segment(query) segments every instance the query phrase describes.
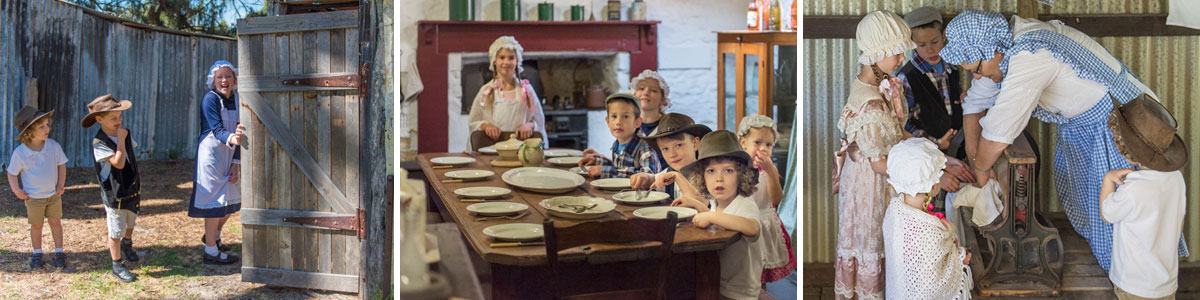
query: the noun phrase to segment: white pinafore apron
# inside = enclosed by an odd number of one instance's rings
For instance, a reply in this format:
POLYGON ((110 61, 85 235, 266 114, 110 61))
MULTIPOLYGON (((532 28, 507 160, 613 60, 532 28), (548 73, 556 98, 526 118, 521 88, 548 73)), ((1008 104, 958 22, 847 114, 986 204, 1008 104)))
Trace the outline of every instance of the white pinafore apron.
MULTIPOLYGON (((216 138, 215 134, 211 132, 202 137, 197 153, 197 167, 194 207, 200 209, 210 209, 223 207, 233 204, 239 204, 241 199, 239 184, 229 182, 230 177, 229 172, 232 165, 235 148, 216 138)), ((226 107, 221 97, 217 94, 221 107, 222 127, 229 132, 234 132, 239 122, 239 114, 236 108, 238 104, 234 97, 234 107, 226 107)))

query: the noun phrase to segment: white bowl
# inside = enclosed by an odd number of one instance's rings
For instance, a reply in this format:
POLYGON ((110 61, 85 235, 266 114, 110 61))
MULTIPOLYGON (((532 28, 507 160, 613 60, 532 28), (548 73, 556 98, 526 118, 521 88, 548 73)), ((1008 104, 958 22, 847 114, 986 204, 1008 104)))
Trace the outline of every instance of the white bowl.
POLYGON ((608 190, 617 190, 630 188, 630 179, 626 178, 609 178, 605 179, 598 179, 591 181, 591 185, 596 188, 608 190))
POLYGON ((442 157, 437 157, 430 160, 430 162, 435 164, 442 165, 463 165, 475 162, 475 159, 471 157, 453 156, 444 156, 442 157))
POLYGON ((502 174, 502 180, 511 185, 524 189, 540 193, 555 194, 565 193, 575 189, 586 182, 582 176, 559 169, 539 167, 523 167, 509 170, 502 174))
POLYGON ((510 202, 484 202, 470 205, 465 208, 469 211, 473 212, 481 216, 496 216, 513 215, 519 213, 528 209, 528 205, 520 203, 510 202))
POLYGON ((473 170, 461 170, 451 171, 444 174, 446 177, 455 179, 468 180, 480 180, 485 179, 495 174, 494 172, 485 170, 473 170))
POLYGON ((617 193, 612 196, 613 200, 626 204, 637 205, 642 205, 656 203, 667 199, 670 197, 667 193, 655 191, 651 191, 645 195, 645 197, 641 199, 637 199, 638 195, 646 192, 640 191, 626 191, 617 193))
POLYGON ((567 157, 555 157, 546 160, 554 165, 564 167, 577 166, 579 162, 582 158, 580 157, 569 156, 567 157))
POLYGON ((544 151, 544 157, 569 157, 567 156, 576 157, 583 157, 583 152, 579 150, 567 149, 551 149, 544 151))
POLYGON ((613 201, 601 198, 584 196, 562 196, 541 200, 540 205, 553 216, 572 219, 592 219, 601 217, 616 208, 616 204, 613 201), (575 212, 571 207, 563 207, 563 205, 581 205, 587 207, 594 206, 580 213, 575 212))
POLYGON ((498 154, 497 150, 496 149, 489 146, 487 147, 483 147, 478 149, 479 154, 480 153, 493 155, 498 154))
POLYGON ((544 236, 543 229, 543 225, 532 223, 509 223, 505 224, 495 225, 487 227, 482 230, 483 234, 501 241, 515 241, 519 242, 526 241, 532 241, 540 239, 544 236))
POLYGON ((697 210, 688 207, 666 206, 657 206, 655 207, 649 207, 638 209, 633 212, 633 216, 648 219, 661 220, 667 218, 667 213, 671 211, 676 211, 678 220, 689 218, 697 214, 697 210))
POLYGON ((498 198, 510 194, 511 190, 500 187, 494 187, 480 186, 478 187, 468 187, 456 189, 454 193, 460 196, 470 198, 480 198, 485 199, 498 198))

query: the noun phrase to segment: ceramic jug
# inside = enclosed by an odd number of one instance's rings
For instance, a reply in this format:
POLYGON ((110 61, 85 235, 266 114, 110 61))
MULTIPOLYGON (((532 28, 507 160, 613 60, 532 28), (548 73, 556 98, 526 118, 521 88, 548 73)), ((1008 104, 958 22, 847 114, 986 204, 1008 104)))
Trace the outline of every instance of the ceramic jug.
POLYGON ((518 151, 518 157, 524 167, 536 167, 541 166, 544 156, 543 146, 541 138, 531 138, 523 141, 518 151))

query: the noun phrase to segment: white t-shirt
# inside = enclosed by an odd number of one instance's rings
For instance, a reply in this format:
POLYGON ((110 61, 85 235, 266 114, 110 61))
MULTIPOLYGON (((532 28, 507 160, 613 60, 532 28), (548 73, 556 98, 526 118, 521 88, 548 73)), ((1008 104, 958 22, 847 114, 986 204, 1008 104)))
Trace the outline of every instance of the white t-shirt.
MULTIPOLYGON (((761 234, 751 237, 743 236, 739 240, 719 251, 721 276, 720 294, 725 297, 736 299, 757 299, 761 289, 762 257, 762 243, 761 234)), ((759 216, 759 211, 752 198, 741 196, 737 196, 721 213, 747 218, 758 222, 759 216)), ((710 206, 716 211, 717 204, 710 200, 710 206)))
MULTIPOLYGON (((93 139, 93 154, 96 162, 101 163, 100 180, 106 180, 111 172, 112 165, 108 160, 108 158, 116 154, 116 149, 111 149, 104 143, 98 139, 93 139)), ((132 145, 126 145, 126 159, 127 163, 129 160, 128 156, 133 149, 137 147, 137 142, 131 138, 132 145)), ((115 142, 119 142, 116 136, 108 136, 108 138, 115 142)))
POLYGON ((22 144, 15 149, 6 170, 9 174, 20 177, 23 191, 31 198, 48 198, 54 195, 57 187, 58 173, 58 167, 65 164, 69 161, 59 144, 49 137, 40 151, 35 151, 22 144))
POLYGON ((1124 180, 1124 184, 1101 203, 1101 212, 1104 219, 1114 224, 1112 251, 1112 267, 1109 273, 1110 280, 1119 288, 1137 296, 1148 298, 1166 297, 1177 290, 1178 258, 1177 248, 1180 239, 1187 198, 1184 180, 1180 171, 1166 172, 1140 170, 1129 174, 1124 180))

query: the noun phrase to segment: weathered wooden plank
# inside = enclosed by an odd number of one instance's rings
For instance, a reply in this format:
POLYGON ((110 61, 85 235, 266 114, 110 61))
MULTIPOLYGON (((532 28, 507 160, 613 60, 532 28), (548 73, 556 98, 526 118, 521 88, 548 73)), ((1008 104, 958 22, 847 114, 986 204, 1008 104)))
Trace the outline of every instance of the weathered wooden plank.
MULTIPOLYGON (((356 204, 361 203, 360 170, 360 158, 359 149, 361 142, 361 118, 359 98, 356 93, 347 95, 345 104, 346 112, 346 141, 344 151, 346 162, 346 193, 351 202, 356 204)), ((361 274, 361 266, 360 257, 362 242, 355 237, 347 239, 346 260, 346 267, 350 274, 361 274)))
POLYGON ((323 30, 357 27, 358 23, 358 10, 330 12, 279 16, 266 18, 247 18, 238 20, 237 32, 238 36, 271 33, 323 30))
POLYGON ((278 74, 279 70, 278 63, 278 42, 276 34, 262 35, 264 40, 262 45, 263 51, 263 69, 257 74, 262 75, 269 75, 278 74))
POLYGON ((239 91, 248 92, 298 92, 321 91, 356 91, 358 86, 346 86, 324 87, 318 86, 286 85, 282 83, 286 80, 327 77, 350 77, 358 74, 346 72, 325 72, 321 73, 311 73, 287 75, 239 76, 239 91))
POLYGON ((242 267, 242 281, 263 283, 268 285, 305 288, 352 293, 358 293, 358 276, 350 275, 306 272, 280 269, 249 267, 242 267))
POLYGON ((1111 291, 1113 287, 1110 280, 1106 277, 1064 277, 1062 289, 1064 291, 1104 291, 1106 290, 1111 291))
MULTIPOLYGON (((344 152, 346 142, 345 135, 345 94, 336 92, 330 99, 330 150, 331 154, 330 171, 332 181, 341 191, 346 191, 346 164, 344 152)), ((334 234, 332 238, 329 252, 335 253, 331 263, 331 273, 347 274, 345 256, 339 254, 346 253, 348 240, 346 234, 334 234)), ((352 197, 346 196, 353 203, 352 197)))
POLYGON ((1063 276, 1068 277, 1106 277, 1107 275, 1105 271, 1098 265, 1072 264, 1068 264, 1064 266, 1063 276))
POLYGON ((347 38, 344 30, 339 29, 330 31, 329 43, 329 54, 330 72, 344 72, 346 69, 346 63, 345 59, 346 45, 347 38))
POLYGON ((354 211, 346 198, 333 184, 329 176, 319 170, 319 167, 311 154, 303 148, 301 142, 289 132, 273 109, 263 103, 262 97, 254 93, 248 93, 249 97, 243 99, 263 121, 264 124, 296 164, 300 166, 301 170, 313 185, 316 185, 319 193, 336 208, 338 212, 346 213, 354 211))

